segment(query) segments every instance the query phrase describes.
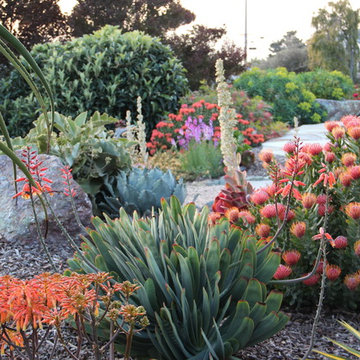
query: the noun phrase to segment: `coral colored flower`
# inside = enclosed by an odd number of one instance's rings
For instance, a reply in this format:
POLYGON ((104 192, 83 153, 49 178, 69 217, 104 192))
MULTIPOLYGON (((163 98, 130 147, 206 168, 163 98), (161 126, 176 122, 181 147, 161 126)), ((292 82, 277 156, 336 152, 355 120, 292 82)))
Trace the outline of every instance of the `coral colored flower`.
POLYGON ((324 124, 327 131, 331 132, 334 128, 341 125, 342 124, 338 121, 326 121, 324 124))
POLYGON ((238 208, 234 207, 230 208, 225 211, 225 216, 229 221, 230 223, 234 223, 238 221, 240 217, 240 214, 238 208))
MULTIPOLYGON (((325 216, 326 210, 326 205, 322 204, 320 204, 318 208, 318 214, 321 216, 325 216)), ((328 214, 330 214, 334 211, 334 207, 331 205, 329 205, 328 208, 328 214)))
POLYGON ((355 180, 360 178, 360 166, 354 166, 349 169, 349 172, 353 179, 355 180))
POLYGON ((269 204, 260 209, 260 215, 266 218, 272 218, 276 216, 276 209, 275 204, 269 204))
POLYGON ((351 291, 355 290, 358 286, 360 282, 360 280, 356 273, 354 274, 349 274, 345 276, 344 283, 350 291, 351 291))
POLYGON ((304 153, 303 151, 299 153, 299 160, 303 161, 304 162, 308 165, 311 165, 312 164, 312 160, 310 155, 305 152, 304 153))
POLYGON ((360 126, 353 126, 355 127, 350 127, 348 130, 348 132, 349 136, 356 140, 358 140, 360 137, 360 126))
POLYGON ((345 187, 349 187, 350 186, 353 179, 351 175, 349 173, 345 172, 344 173, 340 173, 339 178, 340 183, 345 187))
POLYGON ((253 203, 257 205, 261 205, 266 202, 269 198, 269 194, 265 191, 263 190, 259 190, 255 192, 251 195, 251 198, 250 198, 253 203))
POLYGON ((360 118, 354 115, 348 115, 341 118, 341 122, 345 125, 346 128, 349 128, 355 126, 359 126, 360 124, 360 118))
POLYGON ((322 146, 318 143, 314 143, 310 144, 310 145, 308 149, 308 151, 311 155, 315 156, 321 153, 323 149, 322 150, 322 146))
POLYGON ((262 238, 265 238, 269 236, 271 229, 269 225, 262 223, 261 223, 257 225, 255 229, 256 234, 262 238))
POLYGON ((213 212, 209 214, 208 219, 208 223, 212 225, 213 225, 223 216, 218 212, 213 212))
POLYGON ((316 202, 317 198, 315 194, 311 193, 306 193, 302 195, 302 205, 305 207, 303 208, 310 209, 316 202))
POLYGON ((260 160, 266 163, 270 163, 273 159, 274 156, 272 151, 271 150, 267 150, 263 149, 258 155, 260 160))
MULTIPOLYGON (((320 275, 317 273, 315 273, 315 274, 311 276, 311 277, 307 279, 302 281, 305 285, 309 286, 313 286, 318 283, 319 279, 320 279, 320 275)), ((304 274, 307 275, 309 274, 304 274)))
POLYGON ((296 222, 291 225, 290 232, 298 238, 300 238, 304 236, 306 231, 306 226, 305 222, 296 222))
POLYGON ((327 196, 324 194, 320 194, 316 199, 316 203, 320 205, 324 205, 326 204, 326 200, 327 196))
POLYGON ((329 186, 331 189, 336 182, 336 181, 334 173, 330 171, 327 171, 327 168, 325 164, 323 162, 322 165, 322 169, 321 169, 317 172, 321 174, 320 175, 313 185, 313 187, 317 186, 319 184, 323 183, 324 186, 330 185, 329 186))
POLYGON ((358 202, 353 202, 346 205, 345 210, 346 214, 353 219, 355 219, 355 220, 360 218, 360 203, 358 202))
POLYGON ((334 239, 336 240, 331 240, 329 241, 332 246, 337 249, 339 249, 346 248, 348 244, 348 241, 346 237, 342 236, 338 236, 334 239))
POLYGON ((338 126, 334 128, 333 128, 331 132, 335 139, 336 140, 343 138, 345 134, 345 128, 338 126))
POLYGON ((360 256, 360 240, 359 240, 355 242, 354 245, 354 250, 356 255, 359 256, 360 256))
POLYGON ((334 145, 331 143, 329 142, 325 144, 323 148, 323 150, 328 152, 332 152, 333 150, 334 145))
MULTIPOLYGON (((290 209, 289 210, 287 214, 286 220, 289 221, 293 219, 294 219, 295 215, 294 211, 290 209)), ((282 222, 285 218, 285 206, 283 210, 282 208, 279 212, 279 217, 281 221, 282 219, 282 222)))
POLYGON ((316 235, 311 238, 314 240, 318 240, 323 238, 324 237, 329 240, 333 240, 332 237, 329 233, 325 233, 324 228, 321 227, 319 230, 319 234, 316 235))
POLYGON ((326 264, 325 270, 327 278, 331 281, 335 281, 340 275, 341 273, 341 269, 340 267, 336 265, 332 265, 328 264, 327 266, 326 264))
POLYGON ((287 266, 280 264, 277 269, 273 277, 274 279, 279 280, 283 279, 287 277, 292 273, 292 269, 288 266, 287 266))
POLYGON ((326 152, 325 155, 325 161, 329 163, 333 162, 336 158, 335 154, 332 152, 326 152))
POLYGON ((255 222, 255 218, 249 211, 243 210, 239 212, 239 218, 240 218, 244 220, 249 224, 251 224, 255 222))
POLYGON ((356 154, 352 153, 344 153, 341 158, 341 162, 347 167, 349 167, 353 165, 356 160, 357 157, 356 154))
POLYGON ((296 250, 290 250, 283 253, 282 257, 284 261, 287 265, 292 266, 296 264, 299 260, 301 256, 300 252, 296 250))
POLYGON ((296 149, 296 144, 293 142, 289 142, 284 145, 283 150, 289 154, 292 154, 296 149))

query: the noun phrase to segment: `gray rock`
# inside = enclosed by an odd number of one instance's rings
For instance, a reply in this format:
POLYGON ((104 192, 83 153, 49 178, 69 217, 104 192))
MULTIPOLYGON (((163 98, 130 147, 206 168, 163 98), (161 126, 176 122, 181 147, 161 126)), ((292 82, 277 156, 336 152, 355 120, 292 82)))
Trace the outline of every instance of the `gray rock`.
POLYGON ((356 115, 360 114, 360 100, 346 100, 342 101, 334 100, 320 99, 316 99, 317 102, 325 108, 328 114, 327 120, 340 120, 343 116, 348 115, 356 115))
MULTIPOLYGON (((30 200, 25 200, 21 196, 16 199, 11 198, 15 195, 12 161, 5 155, 0 156, 0 192, 2 195, 0 198, 0 234, 8 241, 31 242, 38 241, 37 233, 32 209, 30 200)), ((51 188, 55 191, 53 196, 47 196, 52 207, 60 220, 69 233, 76 239, 81 232, 73 214, 70 199, 62 194, 64 187, 61 169, 63 166, 60 160, 56 156, 43 155, 39 155, 39 159, 44 161, 43 166, 49 168, 46 172, 46 177, 52 180, 51 188)), ((92 214, 91 203, 86 195, 82 190, 79 185, 72 180, 77 195, 74 199, 79 216, 84 226, 89 226, 92 214)), ((46 241, 57 244, 66 242, 66 238, 62 233, 55 222, 54 218, 48 209, 48 235, 46 241)), ((39 221, 43 230, 45 229, 44 212, 40 204, 39 199, 36 198, 36 207, 39 221)), ((18 185, 18 191, 21 191, 24 183, 20 182, 18 185)), ((16 178, 22 177, 23 173, 19 170, 16 178)))

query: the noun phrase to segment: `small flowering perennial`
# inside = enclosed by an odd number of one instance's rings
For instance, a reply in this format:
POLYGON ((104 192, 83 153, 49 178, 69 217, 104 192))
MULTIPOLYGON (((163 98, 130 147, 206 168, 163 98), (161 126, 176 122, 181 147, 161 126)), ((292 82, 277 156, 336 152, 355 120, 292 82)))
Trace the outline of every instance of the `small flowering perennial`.
MULTIPOLYGON (((320 275, 317 273, 316 273, 309 278, 305 280, 303 280, 303 284, 305 284, 307 286, 312 286, 316 285, 319 281, 320 279, 320 275)), ((310 274, 306 274, 304 275, 308 275, 310 274)))
POLYGON ((332 246, 337 249, 342 249, 347 247, 348 243, 348 241, 346 237, 344 236, 338 236, 334 239, 336 240, 331 240, 329 241, 332 246))
POLYGON ((280 264, 277 269, 273 277, 273 278, 277 280, 281 280, 286 278, 292 273, 292 269, 288 266, 287 266, 280 264))
POLYGON ((291 226, 290 231, 294 236, 298 238, 302 238, 305 234, 306 230, 306 223, 304 222, 294 222, 291 226))
POLYGON ((301 255, 299 251, 295 250, 289 250, 285 252, 284 252, 282 256, 282 257, 284 261, 287 265, 292 266, 297 264, 301 257, 301 255))
POLYGON ((352 202, 345 206, 345 213, 350 217, 355 220, 360 219, 360 203, 358 202, 352 202))
POLYGON ((337 280, 341 273, 341 269, 340 267, 336 265, 332 265, 328 264, 327 266, 326 264, 325 270, 327 278, 331 281, 333 281, 337 280))

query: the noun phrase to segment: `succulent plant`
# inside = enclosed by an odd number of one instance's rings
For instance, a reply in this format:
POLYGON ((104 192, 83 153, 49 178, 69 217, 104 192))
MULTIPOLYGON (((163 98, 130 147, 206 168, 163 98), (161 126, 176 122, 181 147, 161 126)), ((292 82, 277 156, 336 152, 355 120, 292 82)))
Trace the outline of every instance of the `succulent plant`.
MULTIPOLYGON (((82 246, 84 254, 88 261, 94 264, 102 271, 110 272, 118 282, 129 280, 138 282, 140 287, 134 300, 136 305, 144 306, 150 321, 147 331, 134 336, 133 354, 142 358, 150 358, 178 360, 189 359, 230 359, 238 350, 265 340, 283 328, 288 319, 279 309, 282 301, 282 293, 275 291, 268 292, 266 286, 273 276, 280 262, 279 254, 272 251, 270 247, 261 253, 256 254, 261 245, 249 234, 231 226, 226 219, 212 226, 208 224, 209 209, 206 207, 199 213, 193 203, 181 207, 180 202, 172 196, 169 204, 162 199, 160 214, 140 220, 135 212, 132 220, 122 208, 119 218, 113 220, 105 215, 105 222, 97 217, 93 218, 94 230, 89 230, 89 237, 82 246)), ((68 261, 71 270, 81 272, 92 272, 93 268, 76 256, 68 261)))
POLYGON ((135 210, 140 216, 149 215, 154 207, 155 212, 160 206, 160 202, 162 198, 168 199, 173 195, 177 197, 182 203, 186 195, 185 186, 180 178, 178 182, 170 171, 164 172, 157 168, 152 169, 140 168, 133 168, 130 173, 120 172, 116 175, 112 176, 105 176, 104 180, 104 184, 100 191, 92 198, 94 215, 101 216, 105 213, 112 218, 118 217, 120 208, 123 207, 127 213, 131 215, 135 210))

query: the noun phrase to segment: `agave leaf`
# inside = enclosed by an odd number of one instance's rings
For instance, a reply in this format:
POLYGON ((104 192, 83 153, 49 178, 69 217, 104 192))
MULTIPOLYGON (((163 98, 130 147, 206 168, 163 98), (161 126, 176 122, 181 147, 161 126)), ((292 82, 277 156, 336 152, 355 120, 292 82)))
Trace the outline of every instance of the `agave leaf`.
POLYGON ((266 283, 267 283, 271 280, 279 265, 281 259, 280 254, 272 252, 266 257, 266 259, 261 265, 261 266, 256 268, 254 277, 255 277, 260 281, 266 283))
POLYGON ((263 302, 262 295, 262 290, 261 283, 256 279, 254 278, 249 280, 247 287, 244 294, 243 299, 246 300, 251 308, 258 302, 263 302))
POLYGON ((281 292, 274 290, 272 290, 265 300, 265 303, 267 307, 266 312, 266 314, 269 314, 271 312, 278 312, 282 303, 283 295, 281 292))
POLYGON ((214 239, 210 241, 209 247, 208 251, 206 255, 206 269, 208 277, 211 283, 212 281, 213 283, 216 274, 219 268, 220 262, 220 251, 219 242, 215 237, 214 239))
POLYGON ((205 333, 201 329, 201 333, 206 344, 208 348, 209 352, 214 358, 215 360, 219 360, 219 359, 211 343, 208 338, 207 338, 205 333))
POLYGON ((234 350, 236 351, 245 347, 248 343, 252 336, 254 329, 254 323, 252 319, 248 317, 245 317, 239 322, 236 330, 232 333, 231 338, 237 340, 238 345, 236 348, 234 345, 234 350))
POLYGON ((95 266, 102 271, 107 272, 109 272, 109 270, 103 256, 101 255, 97 255, 95 258, 95 266))
POLYGON ((266 314, 267 307, 266 304, 258 302, 257 302, 253 308, 252 308, 250 313, 249 316, 254 322, 254 323, 255 328, 257 324, 263 319, 266 314))

